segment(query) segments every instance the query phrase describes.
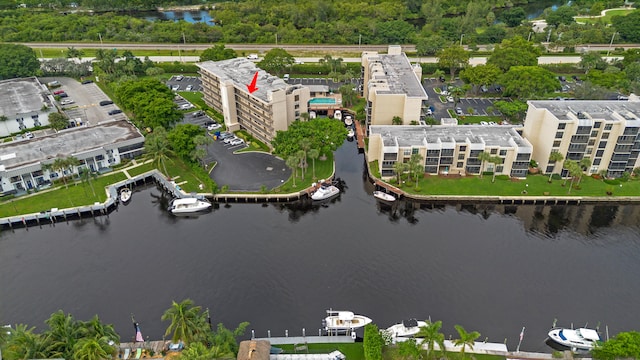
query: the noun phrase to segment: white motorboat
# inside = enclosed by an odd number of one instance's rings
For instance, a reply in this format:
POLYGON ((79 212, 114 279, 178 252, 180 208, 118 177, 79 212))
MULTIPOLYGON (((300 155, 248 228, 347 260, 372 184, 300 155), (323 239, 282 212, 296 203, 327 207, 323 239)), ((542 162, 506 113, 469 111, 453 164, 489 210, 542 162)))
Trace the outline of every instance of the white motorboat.
POLYGON ((207 210, 212 206, 211 203, 206 200, 194 197, 189 197, 183 198, 174 199, 171 203, 168 209, 171 213, 176 214, 184 214, 197 212, 207 210))
POLYGON ((549 340, 562 348, 574 351, 591 351, 601 339, 597 331, 592 329, 584 328, 573 329, 563 328, 554 328, 548 332, 549 340))
POLYGON ((404 320, 400 323, 393 325, 385 330, 393 337, 410 337, 415 335, 419 333, 421 327, 427 326, 426 321, 418 321, 415 319, 407 319, 409 320, 404 320))
POLYGON ((373 193, 374 197, 380 200, 388 202, 393 202, 397 199, 392 195, 381 191, 374 191, 373 193))
POLYGON ((328 199, 339 194, 341 192, 340 191, 336 186, 332 185, 322 184, 311 196, 312 200, 321 200, 328 199))
POLYGON ((350 115, 346 115, 344 119, 345 125, 350 126, 353 124, 353 121, 351 116, 350 115))
POLYGON ((355 329, 363 327, 368 324, 372 322, 372 320, 366 316, 354 314, 353 312, 349 311, 341 311, 327 310, 327 317, 323 321, 323 325, 325 330, 329 331, 346 332, 355 329))
POLYGON ((124 187, 126 188, 121 189, 119 197, 122 204, 126 203, 131 199, 132 193, 131 189, 124 187))
POLYGON ((334 119, 341 121, 342 121, 342 115, 341 110, 335 110, 334 115, 334 119))
POLYGON ((347 136, 350 138, 353 138, 355 134, 355 133, 353 129, 349 129, 348 132, 347 136))

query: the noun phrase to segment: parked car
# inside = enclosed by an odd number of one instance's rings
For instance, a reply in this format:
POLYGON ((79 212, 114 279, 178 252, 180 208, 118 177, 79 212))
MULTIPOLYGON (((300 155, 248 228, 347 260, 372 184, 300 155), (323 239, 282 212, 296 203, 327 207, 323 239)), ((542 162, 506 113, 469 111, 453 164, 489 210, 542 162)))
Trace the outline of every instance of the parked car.
POLYGON ((85 80, 80 83, 82 84, 89 84, 94 82, 91 80, 85 80))
POLYGON ((222 126, 220 124, 216 123, 212 124, 211 124, 207 126, 207 130, 210 131, 217 130, 215 129, 220 129, 222 126))
POLYGON ((75 101, 71 99, 67 99, 60 101, 61 106, 62 105, 66 105, 73 104, 75 101))
POLYGON ((224 132, 219 135, 219 139, 223 140, 227 138, 234 137, 235 135, 231 133, 227 132, 224 132))
POLYGON ((237 138, 233 140, 228 143, 233 146, 240 145, 244 144, 244 140, 239 138, 237 138))
POLYGON ((52 93, 55 95, 59 95, 63 93, 65 93, 65 91, 63 90, 57 90, 52 93))
POLYGON ((172 91, 178 91, 180 89, 180 85, 174 85, 171 87, 172 91))
POLYGON ((224 140, 223 138, 223 142, 226 144, 230 144, 231 141, 238 139, 240 139, 235 136, 234 134, 233 136, 225 138, 224 140))
POLYGON ((24 133, 24 135, 27 139, 31 139, 35 137, 34 136, 31 132, 28 131, 24 133))
POLYGON ((64 92, 61 93, 56 96, 59 96, 61 98, 67 98, 68 96, 69 95, 64 92))
POLYGON ((184 110, 193 108, 194 106, 192 104, 188 103, 186 104, 184 104, 180 105, 180 109, 184 110))
POLYGON ((447 96, 446 99, 448 102, 454 102, 454 98, 451 96, 447 96))
POLYGON ((183 75, 179 75, 175 77, 175 80, 178 81, 182 81, 184 77, 183 75))
POLYGON ((191 84, 187 86, 185 90, 188 91, 192 91, 193 89, 193 84, 192 86, 191 84))
POLYGON ((456 106, 455 111, 457 115, 462 115, 464 114, 463 110, 459 107, 457 107, 456 106))
POLYGON ((108 115, 115 115, 123 112, 121 111, 123 110, 117 109, 113 109, 108 112, 108 115))
POLYGON ((104 101, 100 101, 99 104, 101 106, 105 106, 113 104, 113 101, 109 100, 102 100, 104 101))

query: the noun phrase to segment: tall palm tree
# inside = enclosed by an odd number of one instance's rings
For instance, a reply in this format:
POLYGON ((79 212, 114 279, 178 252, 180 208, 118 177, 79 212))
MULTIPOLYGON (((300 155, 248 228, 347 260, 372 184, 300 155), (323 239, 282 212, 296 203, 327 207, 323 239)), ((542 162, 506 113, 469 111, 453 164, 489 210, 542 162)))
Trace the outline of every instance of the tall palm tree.
POLYGON ((77 167, 81 164, 80 160, 75 157, 71 156, 70 156, 64 159, 65 170, 69 170, 70 174, 71 172, 71 176, 73 179, 73 174, 76 168, 77 167))
POLYGON ((442 321, 432 322, 428 320, 426 322, 426 326, 420 328, 420 330, 416 337, 421 337, 424 339, 422 343, 427 345, 427 357, 430 358, 434 351, 435 345, 436 343, 439 348, 441 353, 445 353, 444 349, 445 349, 444 341, 445 339, 444 334, 441 333, 440 330, 442 326, 442 321))
POLYGON ((85 335, 86 331, 80 322, 76 321, 71 314, 64 314, 63 310, 59 310, 52 314, 49 319, 44 322, 50 327, 44 334, 51 343, 50 348, 52 357, 61 357, 67 359, 73 358, 73 348, 78 340, 85 335))
MULTIPOLYGON (((583 157, 578 163, 582 171, 588 173, 592 164, 592 162, 590 158, 588 157, 583 157)), ((578 184, 580 183, 582 176, 582 174, 581 174, 578 180, 578 184)))
POLYGON ((166 131, 163 127, 158 127, 150 134, 145 138, 145 159, 153 159, 157 167, 162 166, 165 176, 169 177, 165 162, 170 160, 170 156, 174 156, 174 152, 171 150, 166 131))
POLYGON ((418 183, 420 174, 424 174, 424 168, 423 159, 424 159, 422 155, 418 153, 411 155, 409 163, 409 169, 411 174, 415 176, 415 187, 417 190, 418 186, 418 183))
POLYGON ((189 299, 186 299, 179 303, 173 301, 171 307, 165 311, 160 320, 171 322, 166 331, 165 336, 173 333, 172 337, 172 341, 176 343, 181 340, 186 344, 189 344, 200 333, 205 330, 205 323, 203 314, 200 312, 201 308, 200 306, 194 306, 193 301, 189 299))
POLYGON ((61 175, 61 179, 62 179, 64 183, 66 188, 68 188, 67 182, 66 181, 66 177, 64 173, 64 171, 67 165, 65 159, 61 158, 56 158, 51 165, 51 168, 61 175))
POLYGON ((455 346, 461 346, 461 350, 462 358, 466 357, 465 356, 465 350, 467 346, 472 350, 473 350, 474 341, 479 337, 480 337, 480 333, 476 331, 468 332, 460 325, 454 325, 455 328, 459 335, 459 339, 453 341, 455 346))
POLYGON ((291 155, 286 158, 285 162, 287 166, 291 169, 293 173, 292 175, 293 183, 293 187, 296 188, 295 179, 297 175, 298 160, 297 156, 293 155, 291 155))
POLYGON ((315 170, 315 160, 319 157, 320 153, 320 151, 319 150, 314 148, 315 149, 309 149, 308 154, 308 155, 312 160, 312 166, 313 171, 312 173, 314 181, 316 179, 315 170))
POLYGON ((35 328, 28 328, 27 325, 19 324, 11 332, 11 334, 3 345, 4 354, 7 359, 41 359, 50 358, 51 353, 49 352, 50 341, 44 336, 33 332, 35 328))
POLYGON ((298 161, 298 167, 300 167, 301 171, 301 179, 304 179, 305 175, 306 156, 306 152, 305 151, 301 149, 296 152, 296 157, 298 161))
POLYGON ((494 164, 494 169, 492 179, 492 183, 494 183, 497 170, 497 166, 503 163, 503 159, 499 156, 492 156, 489 160, 490 163, 494 164))
POLYGON ((94 198, 97 198, 94 187, 93 188, 92 180, 94 180, 97 178, 97 174, 89 169, 85 167, 81 167, 79 171, 80 175, 80 178, 83 183, 88 183, 93 193, 94 198))
POLYGON ((107 338, 98 338, 86 337, 78 340, 73 349, 74 359, 91 360, 105 360, 112 359, 115 348, 109 344, 107 338))
POLYGON ((401 183, 401 176, 403 175, 407 168, 407 164, 401 161, 396 161, 393 165, 393 169, 396 174, 398 183, 399 186, 401 183))
MULTIPOLYGON (((560 152, 556 151, 552 151, 549 156, 549 162, 552 163, 558 162, 564 160, 564 156, 560 152)), ((550 173, 549 180, 547 181, 551 182, 553 171, 550 173)))
POLYGON ((87 336, 97 339, 106 338, 111 341, 115 343, 119 343, 120 337, 116 332, 112 324, 105 324, 100 321, 98 315, 94 315, 90 320, 83 323, 83 325, 86 330, 87 336))
POLYGON ((478 158, 481 162, 480 174, 480 178, 482 178, 485 167, 485 162, 491 160, 492 156, 490 153, 484 151, 479 153, 478 158))

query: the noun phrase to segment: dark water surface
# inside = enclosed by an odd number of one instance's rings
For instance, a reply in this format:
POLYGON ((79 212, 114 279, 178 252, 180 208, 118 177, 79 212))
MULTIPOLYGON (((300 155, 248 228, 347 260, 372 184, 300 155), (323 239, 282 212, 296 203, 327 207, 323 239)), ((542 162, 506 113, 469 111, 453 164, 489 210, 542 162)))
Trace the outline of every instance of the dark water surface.
POLYGON ((337 200, 326 204, 258 205, 232 204, 196 218, 176 218, 166 214, 166 200, 155 187, 135 192, 130 204, 105 217, 0 233, 0 323, 26 323, 43 330, 45 318, 60 308, 85 321, 97 313, 105 322, 113 323, 125 342, 134 335, 129 316, 132 312, 141 324, 144 336, 160 340, 167 325, 159 319, 172 300, 193 299, 196 304, 210 308, 213 320, 234 328, 240 321, 249 321, 257 336, 282 335, 287 328, 290 335, 317 333, 327 308, 350 310, 370 316, 382 328, 409 317, 444 321, 443 333, 456 339, 454 324, 479 332, 493 342, 507 341, 508 348, 514 351, 521 328, 527 326, 522 350, 549 351, 543 340, 556 317, 559 325, 599 325, 603 335, 608 324, 610 334, 639 328, 640 312, 636 310, 640 292, 640 206, 577 206, 555 207, 454 206, 438 207, 400 202, 395 208, 381 207, 370 194, 373 189, 364 179, 364 161, 353 143, 346 142, 337 152, 337 174, 346 188, 337 200))

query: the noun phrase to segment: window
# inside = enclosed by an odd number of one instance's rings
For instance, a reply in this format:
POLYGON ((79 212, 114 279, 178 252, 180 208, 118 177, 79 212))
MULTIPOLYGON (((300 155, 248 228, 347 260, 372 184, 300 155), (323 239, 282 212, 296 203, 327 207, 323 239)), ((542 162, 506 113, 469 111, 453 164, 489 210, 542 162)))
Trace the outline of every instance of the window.
POLYGON ((411 149, 404 149, 404 152, 403 152, 405 156, 407 156, 411 155, 411 149))
POLYGON ((611 133, 606 132, 608 133, 603 133, 601 139, 608 139, 610 134, 611 133))
POLYGON ((459 154, 458 156, 458 160, 464 160, 465 156, 464 154, 459 154))
POLYGON ((601 149, 606 148, 606 146, 607 142, 605 141, 601 141, 599 144, 598 148, 601 149))
POLYGON ((457 162, 456 167, 458 168, 462 168, 463 166, 463 162, 457 162))
POLYGON ((417 148, 412 148, 412 154, 417 154, 419 153, 419 149, 417 148))
POLYGON ((459 151, 464 152, 466 151, 466 146, 460 146, 460 147, 459 151))
POLYGON ((562 138, 564 133, 562 131, 558 131, 555 136, 556 139, 561 138, 562 138))
POLYGON ((294 101, 297 101, 295 102, 299 101, 299 95, 295 95, 294 97, 294 101))
POLYGON ((507 152, 507 150, 500 150, 500 151, 499 155, 502 156, 506 156, 507 152))
POLYGON ((548 165, 545 172, 548 173, 552 173, 554 169, 555 166, 553 165, 548 165))
POLYGON ((553 147, 560 147, 561 143, 561 141, 559 140, 555 140, 553 144, 553 147))
POLYGON ((595 130, 591 132, 591 137, 597 137, 598 133, 599 132, 595 130))
POLYGON ((601 159, 597 158, 595 160, 594 158, 593 165, 600 165, 601 161, 601 159))
POLYGON ((558 130, 562 130, 566 128, 566 123, 559 123, 558 128, 558 130))
POLYGON ((496 155, 497 153, 497 149, 491 149, 490 152, 492 155, 496 155))
POLYGON ((612 128, 612 124, 605 124, 604 130, 611 130, 612 128))
POLYGON ((598 129, 600 128, 602 123, 600 122, 595 122, 593 127, 597 129, 598 129))
POLYGON ((589 146, 591 146, 595 145, 595 139, 590 139, 588 143, 589 146))

